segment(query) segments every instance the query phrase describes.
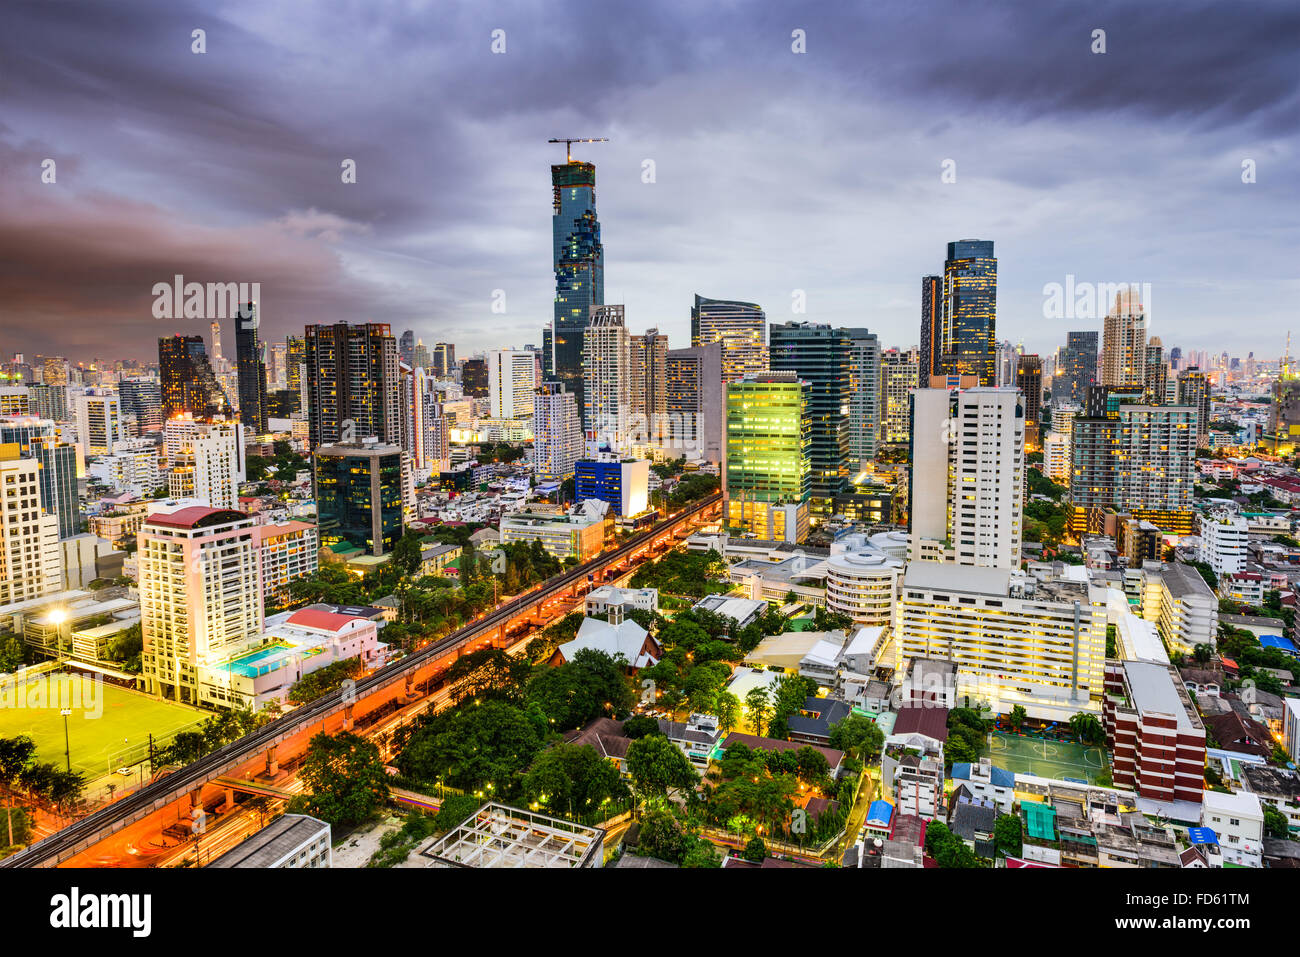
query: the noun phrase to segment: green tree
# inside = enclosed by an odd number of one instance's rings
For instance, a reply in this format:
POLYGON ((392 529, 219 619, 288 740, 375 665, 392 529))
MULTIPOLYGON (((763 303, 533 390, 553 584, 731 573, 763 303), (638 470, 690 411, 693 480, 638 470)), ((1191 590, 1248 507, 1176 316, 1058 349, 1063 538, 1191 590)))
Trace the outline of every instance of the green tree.
POLYGON ((1017 704, 1012 709, 1008 716, 1008 723, 1015 731, 1019 732, 1023 725, 1027 717, 1027 713, 1023 706, 1017 704))
POLYGON ((418 781, 440 782, 465 791, 490 790, 498 797, 506 798, 514 793, 520 776, 526 771, 547 740, 546 720, 540 712, 523 708, 501 700, 485 700, 477 704, 471 702, 431 717, 410 734, 395 763, 404 774, 418 781))
POLYGON ((830 727, 829 746, 862 760, 875 759, 879 754, 884 742, 884 733, 874 721, 864 715, 850 713, 840 722, 830 727))
POLYGON ((698 781, 698 774, 680 749, 662 735, 652 735, 632 741, 626 752, 625 765, 637 792, 643 799, 647 796, 666 796, 669 792, 695 785, 698 781))
POLYGON ((994 841, 997 851, 1005 856, 1019 856, 1022 850, 1022 844, 1023 832, 1021 819, 1015 814, 1001 814, 995 819, 994 832, 994 841))
POLYGON ((746 693, 745 700, 745 708, 753 733, 758 736, 762 736, 771 712, 771 703, 768 690, 765 686, 755 686, 746 693))
POLYGON ((751 862, 760 863, 768 856, 768 848, 764 841, 756 835, 747 842, 742 854, 744 859, 751 862))
POLYGON ((310 795, 307 800, 311 813, 335 826, 353 826, 369 818, 385 801, 389 792, 388 778, 377 746, 368 739, 348 732, 331 736, 320 732, 311 739, 308 750, 299 771, 299 776, 306 786, 310 795))
POLYGON ((1096 745, 1103 743, 1105 739, 1104 727, 1095 715, 1083 711, 1072 716, 1068 723, 1071 730, 1083 743, 1096 745))
POLYGON ((1289 826, 1287 816, 1269 803, 1262 802, 1264 817, 1264 827, 1266 835, 1270 837, 1281 838, 1289 838, 1289 826))
POLYGON ((0 674, 10 674, 18 670, 24 661, 25 651, 24 643, 17 635, 10 633, 0 634, 0 674))
POLYGON ((581 727, 597 717, 611 717, 629 710, 635 699, 623 670, 625 663, 595 649, 583 649, 575 654, 573 659, 557 668, 547 669, 532 679, 525 694, 528 703, 537 706, 555 730, 561 731, 581 727))
POLYGON ((623 725, 623 736, 633 740, 641 738, 648 735, 661 733, 657 718, 646 715, 634 715, 626 720, 623 725))
POLYGON ((718 718, 720 730, 725 734, 729 732, 738 724, 740 717, 740 702, 737 696, 728 691, 722 691, 717 694, 714 705, 714 714, 718 718))
POLYGON ((615 764, 600 755, 591 746, 560 743, 545 750, 536 758, 523 779, 523 792, 526 799, 539 804, 553 813, 574 817, 591 813, 607 802, 625 797, 628 791, 615 764))

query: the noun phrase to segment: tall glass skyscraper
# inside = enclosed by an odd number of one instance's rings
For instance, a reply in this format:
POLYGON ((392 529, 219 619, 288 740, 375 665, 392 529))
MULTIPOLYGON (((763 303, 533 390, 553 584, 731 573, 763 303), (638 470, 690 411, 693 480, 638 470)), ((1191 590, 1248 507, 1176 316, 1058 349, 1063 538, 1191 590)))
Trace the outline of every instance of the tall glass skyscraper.
POLYGON ((594 196, 595 166, 590 163, 570 161, 552 166, 553 196, 553 256, 556 290, 552 336, 552 370, 555 380, 564 384, 567 391, 573 393, 580 410, 584 408, 583 359, 583 333, 589 321, 592 306, 604 305, 603 254, 594 196))
POLYGON ((771 372, 751 376, 726 386, 726 405, 724 483, 726 494, 725 524, 733 530, 751 533, 762 539, 802 542, 808 530, 808 505, 811 489, 809 462, 812 439, 811 386, 792 372, 771 372))
POLYGON ((942 373, 942 332, 943 276, 930 275, 922 277, 921 316, 919 357, 918 387, 927 389, 930 385, 930 375, 942 373))
POLYGON ((949 243, 943 278, 942 351, 943 369, 931 371, 935 374, 978 376, 980 386, 996 386, 996 306, 997 262, 992 241, 964 240, 949 243))
POLYGON ((209 419, 226 415, 229 410, 228 398, 217 381, 208 358, 203 338, 197 335, 186 336, 177 335, 159 338, 159 371, 164 420, 183 412, 189 412, 197 419, 209 419))
POLYGON ((696 295, 691 315, 691 346, 701 346, 716 342, 721 344, 723 382, 735 382, 746 376, 767 371, 764 339, 766 320, 762 308, 756 304, 747 302, 710 299, 696 295))
POLYGON ((256 303, 241 303, 239 314, 236 318, 236 334, 239 410, 239 418, 249 432, 255 435, 264 435, 267 431, 267 390, 266 369, 258 334, 259 318, 256 303))
POLYGON ((769 364, 772 372, 790 371, 811 385, 809 404, 812 418, 811 473, 812 495, 810 509, 813 516, 827 517, 834 513, 836 499, 848 491, 850 381, 851 377, 850 343, 848 331, 823 324, 791 321, 783 324, 772 324, 769 333, 769 364))

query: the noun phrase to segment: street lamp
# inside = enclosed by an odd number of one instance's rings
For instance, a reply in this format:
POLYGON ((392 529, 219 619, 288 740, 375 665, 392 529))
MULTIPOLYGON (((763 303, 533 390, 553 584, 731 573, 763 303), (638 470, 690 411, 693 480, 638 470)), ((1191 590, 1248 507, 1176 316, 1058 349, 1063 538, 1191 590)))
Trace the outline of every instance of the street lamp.
POLYGON ((65 757, 68 772, 71 772, 70 757, 70 744, 68 724, 68 718, 73 712, 69 709, 62 709, 60 713, 63 716, 65 728, 65 757))

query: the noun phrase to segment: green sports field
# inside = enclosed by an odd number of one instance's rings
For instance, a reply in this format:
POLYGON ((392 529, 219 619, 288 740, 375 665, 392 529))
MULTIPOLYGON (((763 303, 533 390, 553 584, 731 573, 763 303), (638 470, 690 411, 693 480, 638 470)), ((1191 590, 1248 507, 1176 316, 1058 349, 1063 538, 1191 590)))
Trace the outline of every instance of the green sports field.
POLYGON ((0 688, 0 737, 30 736, 36 745, 38 761, 65 764, 65 738, 63 708, 68 708, 67 730, 72 768, 93 779, 122 767, 135 764, 147 757, 149 734, 157 741, 201 723, 208 715, 196 709, 174 703, 159 701, 105 682, 98 682, 82 675, 56 674, 41 676, 22 685, 0 688))
POLYGON ((995 731, 991 736, 989 758, 998 766, 1015 773, 1032 774, 1053 779, 1074 778, 1093 782, 1109 764, 1104 749, 1073 743, 1002 734, 995 731))

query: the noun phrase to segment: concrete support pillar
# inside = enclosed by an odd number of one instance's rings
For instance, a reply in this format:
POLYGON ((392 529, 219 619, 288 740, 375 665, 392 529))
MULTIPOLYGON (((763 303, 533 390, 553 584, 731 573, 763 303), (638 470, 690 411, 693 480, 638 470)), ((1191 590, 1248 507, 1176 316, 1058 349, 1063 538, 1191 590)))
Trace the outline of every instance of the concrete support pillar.
POLYGON ((223 813, 231 811, 235 808, 235 802, 234 798, 235 792, 233 788, 228 787, 224 789, 225 799, 222 808, 223 813))
POLYGON ((353 728, 353 710, 354 706, 349 704, 344 707, 343 716, 343 723, 342 727, 344 731, 350 732, 353 728))
POLYGON ((266 767, 266 773, 271 776, 276 776, 279 772, 279 763, 276 757, 276 746, 272 746, 267 750, 266 767))

